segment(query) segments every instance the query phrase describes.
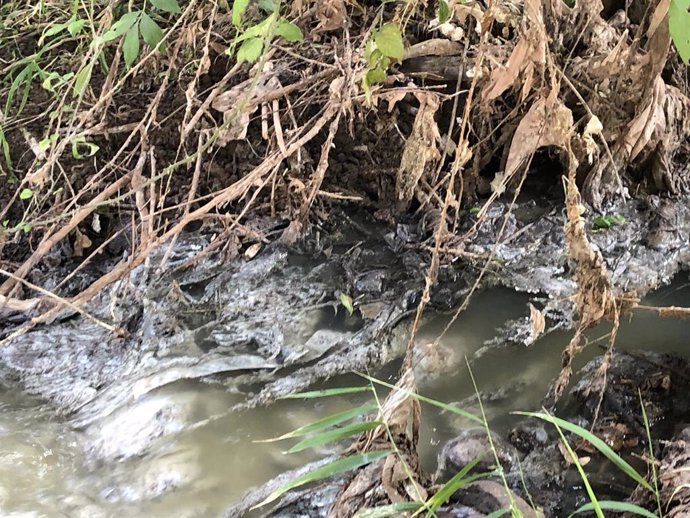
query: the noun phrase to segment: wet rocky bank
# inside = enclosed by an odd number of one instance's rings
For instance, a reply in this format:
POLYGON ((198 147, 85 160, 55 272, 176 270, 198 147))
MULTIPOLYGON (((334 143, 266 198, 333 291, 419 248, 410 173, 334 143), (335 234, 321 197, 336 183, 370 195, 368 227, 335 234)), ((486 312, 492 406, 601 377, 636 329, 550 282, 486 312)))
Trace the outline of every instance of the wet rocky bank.
MULTIPOLYGON (((217 252, 189 261, 214 239, 213 232, 196 232, 181 237, 161 269, 165 249, 117 285, 105 290, 85 308, 91 315, 121 330, 115 334, 82 315, 66 310, 56 319, 8 341, 0 350, 0 379, 3 385, 41 399, 78 435, 84 463, 95 472, 107 465, 144 457, 154 446, 184 428, 199 402, 192 400, 188 406, 156 406, 155 394, 176 383, 199 382, 234 396, 232 407, 212 409, 212 416, 270 404, 278 398, 348 372, 375 369, 399 357, 408 339, 409 317, 417 305, 426 274, 430 230, 425 220, 405 220, 393 226, 376 221, 369 214, 345 208, 333 211, 327 222, 313 227, 302 241, 289 247, 276 242, 252 251, 242 249, 235 260, 217 252)), ((529 300, 547 316, 547 330, 571 328, 574 316, 568 298, 574 290, 563 234, 563 206, 529 200, 513 205, 495 202, 481 222, 468 210, 457 231, 458 237, 473 229, 474 235, 454 248, 449 246, 432 298, 429 313, 450 311, 461 303, 489 257, 493 256, 481 287, 501 287, 529 294, 529 300)), ((690 212, 686 201, 650 198, 610 208, 622 223, 598 229, 589 216, 591 239, 602 252, 615 286, 623 293, 640 296, 668 282, 689 263, 690 212)), ((530 424, 505 435, 506 473, 516 498, 543 495, 537 502, 547 516, 558 516, 562 509, 550 507, 549 502, 582 503, 582 493, 570 491, 577 482, 565 463, 552 430, 530 424)), ((686 365, 656 358, 635 361, 618 377, 648 382, 663 365, 670 373, 655 386, 644 387, 651 394, 661 391, 654 413, 655 439, 677 442, 687 415, 686 403, 675 391, 685 380, 686 365), (644 371, 644 365, 653 365, 656 372, 644 371)), ((639 421, 629 419, 636 398, 614 392, 627 385, 613 377, 602 412, 614 430, 622 426, 633 439, 620 439, 622 446, 633 448, 644 444, 639 421)), ((337 489, 327 485, 317 491, 290 494, 273 513, 277 516, 324 515, 337 489)), ((485 481, 444 512, 449 516, 483 516, 502 504, 500 488, 485 481)), ((184 482, 152 469, 142 487, 123 489, 111 498, 150 499, 173 492, 184 482)), ((468 462, 468 452, 482 446, 470 432, 460 430, 457 442, 442 447, 439 474, 468 462)), ((504 323, 489 348, 534 342, 528 316, 504 323)), ((569 416, 587 425, 594 404, 589 399, 578 400, 579 388, 574 386, 569 416)), ((27 316, 3 310, 3 338, 12 335, 27 316)), ((225 514, 232 517, 244 512, 263 492, 258 489, 225 514)), ((432 361, 424 375, 432 377, 441 375, 432 361)), ((631 363, 625 355, 613 365, 631 363)), ((107 260, 114 263, 121 259, 115 254, 107 260)), ((635 488, 622 486, 629 495, 635 488)))

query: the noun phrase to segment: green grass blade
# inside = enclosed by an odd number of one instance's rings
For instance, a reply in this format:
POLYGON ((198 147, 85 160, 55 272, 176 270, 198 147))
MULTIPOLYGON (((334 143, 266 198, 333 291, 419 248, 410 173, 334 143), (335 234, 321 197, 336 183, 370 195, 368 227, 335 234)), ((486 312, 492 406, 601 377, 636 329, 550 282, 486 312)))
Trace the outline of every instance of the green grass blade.
MULTIPOLYGON (((624 512, 636 514, 648 518, 659 518, 654 514, 647 510, 641 507, 631 503, 615 501, 599 501, 598 503, 601 509, 608 511, 624 512)), ((585 512, 591 511, 595 508, 589 503, 582 506, 572 513, 569 517, 585 512)))
POLYGON ((400 502, 398 503, 375 507, 361 511, 354 515, 354 518, 386 518, 399 515, 401 513, 418 510, 423 505, 419 502, 400 502))
POLYGON ((392 389, 400 391, 417 400, 466 418, 477 423, 482 424, 484 423, 482 419, 475 415, 469 412, 452 405, 423 396, 411 391, 401 389, 396 386, 361 373, 357 374, 372 382, 386 387, 392 389))
POLYGON ((377 427, 383 424, 381 421, 371 421, 373 422, 354 423, 344 427, 321 433, 305 439, 299 442, 288 450, 287 453, 296 453, 312 447, 318 446, 353 436, 377 427))
POLYGON ((597 516, 597 518, 605 518, 601 507, 581 464, 578 457, 571 447, 561 429, 557 423, 554 423, 563 444, 567 450, 580 475, 590 499, 592 508, 597 516))
POLYGON ((309 483, 313 482, 348 472, 391 454, 393 450, 385 450, 368 453, 360 454, 338 459, 301 476, 287 483, 272 493, 264 500, 251 509, 256 509, 274 501, 288 491, 309 483))
POLYGON ((615 452, 603 441, 587 430, 579 426, 554 416, 545 413, 523 412, 514 412, 515 414, 535 417, 551 423, 571 432, 592 444, 596 449, 628 476, 643 487, 653 492, 651 485, 631 466, 615 452))
POLYGON ((482 473, 468 478, 467 474, 483 459, 484 453, 476 457, 466 465, 447 482, 425 503, 425 508, 428 509, 427 517, 434 515, 436 511, 442 505, 449 500, 452 495, 461 488, 479 478, 484 478, 487 474, 482 473))
POLYGON ((377 409, 377 404, 367 404, 328 416, 298 428, 279 437, 269 439, 252 441, 256 443, 268 443, 303 436, 312 433, 319 432, 333 426, 356 417, 368 414, 377 409))
POLYGON ((511 508, 502 508, 491 513, 484 518, 498 518, 507 514, 511 512, 511 508))
POLYGON ((658 515, 661 517, 663 515, 656 466, 656 461, 654 457, 654 452, 651 432, 645 406, 640 389, 638 387, 638 394, 640 402, 642 415, 646 433, 648 446, 648 450, 653 483, 654 485, 654 493, 657 506, 658 515))
POLYGON ((291 394, 283 396, 280 399, 301 399, 299 398, 309 399, 325 397, 362 392, 367 392, 371 391, 370 387, 366 386, 360 387, 351 387, 337 388, 291 394))

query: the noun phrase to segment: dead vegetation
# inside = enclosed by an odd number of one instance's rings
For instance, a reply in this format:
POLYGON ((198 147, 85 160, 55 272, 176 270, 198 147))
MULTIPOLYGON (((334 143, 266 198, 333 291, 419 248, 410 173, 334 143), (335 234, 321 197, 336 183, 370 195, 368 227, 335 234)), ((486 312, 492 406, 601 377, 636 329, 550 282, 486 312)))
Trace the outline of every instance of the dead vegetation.
MULTIPOLYGON (((344 2, 291 2, 280 13, 306 35, 301 42, 269 37, 255 64, 235 60, 237 43, 268 15, 250 2, 239 26, 228 3, 192 0, 150 13, 164 29, 156 49, 148 44, 128 69, 123 67, 124 40, 110 33, 128 8, 111 1, 90 12, 77 5, 70 13, 56 0, 43 7, 13 3, 3 6, 3 140, 8 151, 3 164, 4 229, 1 244, 5 269, 14 273, 0 287, 5 306, 24 308, 32 294, 19 283, 61 245, 83 269, 117 236, 126 236, 132 249, 120 266, 79 293, 57 292, 78 305, 146 260, 147 254, 194 222, 219 223, 235 249, 267 241, 266 229, 251 232, 245 227, 252 216, 268 214, 289 223, 281 238, 293 241, 312 216, 324 217, 332 199, 360 202, 392 215, 413 205, 432 212, 444 208, 437 249, 450 239, 463 203, 490 193, 486 206, 507 190, 514 190, 538 148, 554 149, 565 170, 572 169, 587 201, 597 206, 609 199, 641 192, 681 192, 686 186, 689 126, 686 72, 672 47, 666 18, 669 4, 640 2, 628 7, 588 0, 570 7, 561 1, 493 2, 486 4, 403 2, 384 6, 344 2), (377 74, 370 49, 384 23, 403 28, 406 49, 400 59, 386 57, 386 75, 377 74), (94 30, 95 36, 76 31, 56 34, 58 24, 77 19, 94 30), (357 156, 356 167, 342 167, 346 153, 357 156)), ((56 307, 56 299, 39 296, 28 305, 44 312, 56 307)))
MULTIPOLYGON (((487 2, 372 2, 295 0, 281 7, 280 16, 299 29, 305 38, 264 37, 253 63, 238 59, 238 43, 271 15, 251 2, 240 19, 227 2, 191 0, 151 13, 164 29, 160 40, 131 59, 133 43, 125 37, 106 38, 128 7, 121 2, 102 2, 90 13, 81 5, 55 0, 44 2, 11 2, 2 6, 2 81, 0 123, 5 153, 3 168, 0 248, 4 280, 0 288, 1 306, 32 315, 27 326, 50 320, 65 307, 76 308, 144 262, 153 250, 170 243, 194 222, 219 229, 214 247, 233 255, 275 238, 292 243, 312 220, 327 217, 330 202, 362 203, 387 220, 412 209, 433 215, 430 269, 416 321, 421 317, 440 263, 461 252, 464 236, 456 236, 459 215, 468 201, 484 200, 479 220, 494 199, 506 194, 516 196, 527 174, 563 176, 568 220, 565 231, 579 289, 575 302, 581 323, 564 355, 564 369, 552 396, 557 399, 568 381, 571 361, 580 348, 581 331, 605 318, 617 321, 620 306, 599 253, 588 243, 579 191, 589 204, 599 208, 610 200, 648 193, 676 194, 688 189, 690 154, 690 103, 687 70, 672 47, 668 24, 669 1, 577 1, 571 6, 561 0, 491 0, 487 2), (62 247, 61 258, 80 270, 109 251, 111 242, 125 238, 127 251, 116 266, 74 293, 64 281, 48 296, 32 278, 37 267, 62 247), (59 23, 67 23, 73 14, 94 32, 71 31, 63 38, 46 38, 59 23), (393 24, 406 48, 383 49, 381 28, 393 24), (546 148, 556 159, 541 165, 534 155, 546 148)), ((392 440, 406 453, 381 467, 386 497, 392 503, 427 491, 415 455, 418 403, 404 394, 415 390, 409 354, 396 393, 382 405, 388 427, 364 436, 356 448, 366 452, 392 440)), ((368 505, 357 478, 341 495, 332 515, 347 516, 368 505)))

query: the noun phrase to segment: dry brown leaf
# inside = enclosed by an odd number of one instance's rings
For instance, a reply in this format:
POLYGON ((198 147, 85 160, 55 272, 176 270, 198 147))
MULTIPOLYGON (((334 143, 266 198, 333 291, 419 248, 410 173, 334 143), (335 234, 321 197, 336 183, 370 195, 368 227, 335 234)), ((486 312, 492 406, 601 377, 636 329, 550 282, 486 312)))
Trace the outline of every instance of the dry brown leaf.
POLYGON ((636 117, 632 120, 628 126, 627 131, 622 141, 622 146, 630 160, 633 160, 648 147, 655 147, 656 142, 651 141, 654 135, 663 135, 666 125, 666 120, 664 112, 664 105, 666 97, 666 85, 661 77, 657 77, 655 81, 654 87, 651 98, 643 111, 636 117))
POLYGON ((88 236, 81 232, 78 226, 75 230, 74 253, 74 257, 81 257, 84 255, 84 251, 92 246, 92 241, 88 237, 88 236))
POLYGON ((594 140, 592 135, 601 135, 603 130, 603 126, 599 118, 594 115, 592 115, 585 128, 581 137, 584 144, 588 162, 591 164, 598 150, 598 146, 594 140))
POLYGON ((225 125, 219 132, 217 144, 221 147, 234 140, 241 140, 246 137, 248 126, 252 116, 258 109, 263 96, 281 87, 280 83, 272 69, 272 62, 267 62, 264 66, 264 71, 256 81, 255 85, 247 96, 248 90, 252 87, 255 79, 247 80, 218 95, 210 105, 213 109, 223 113, 225 125))
POLYGON ((553 93, 548 98, 540 97, 533 103, 528 112, 521 120, 512 139, 505 168, 505 181, 509 181, 512 176, 533 154, 539 147, 554 146, 564 149, 568 148, 573 129, 573 120, 572 113, 553 93))
POLYGON ((418 92, 414 94, 420 102, 420 106, 416 116, 412 131, 406 142, 397 175, 396 182, 396 192, 398 200, 408 202, 412 199, 416 186, 429 165, 440 159, 440 153, 438 147, 440 140, 440 134, 438 126, 435 120, 435 115, 440 105, 440 100, 437 94, 430 92, 418 92))
MULTIPOLYGON (((542 5, 539 0, 526 0, 524 6, 524 12, 521 25, 521 36, 514 48, 505 66, 493 70, 489 80, 482 94, 482 99, 487 102, 500 96, 515 83, 522 72, 528 80, 529 89, 536 69, 542 71, 546 60, 546 55, 548 40, 545 32, 542 5)), ((525 94, 525 88, 523 88, 523 97, 525 94)))
MULTIPOLYGON (((561 371, 548 396, 550 405, 557 402, 571 379, 573 358, 582 350, 582 338, 584 330, 598 323, 605 318, 614 322, 614 331, 618 321, 618 311, 611 281, 601 252, 592 245, 586 233, 586 225, 583 216, 585 209, 581 202, 580 194, 575 181, 574 166, 571 165, 568 178, 564 178, 564 187, 566 198, 566 208, 567 220, 565 226, 565 236, 569 258, 574 263, 577 288, 574 298, 579 320, 578 326, 563 354, 561 371)), ((609 348, 596 375, 592 387, 601 388, 604 384, 611 352, 609 348)))
POLYGON ((532 340, 534 340, 544 332, 545 328, 545 318, 542 312, 535 307, 531 303, 529 304, 530 310, 530 319, 532 340))

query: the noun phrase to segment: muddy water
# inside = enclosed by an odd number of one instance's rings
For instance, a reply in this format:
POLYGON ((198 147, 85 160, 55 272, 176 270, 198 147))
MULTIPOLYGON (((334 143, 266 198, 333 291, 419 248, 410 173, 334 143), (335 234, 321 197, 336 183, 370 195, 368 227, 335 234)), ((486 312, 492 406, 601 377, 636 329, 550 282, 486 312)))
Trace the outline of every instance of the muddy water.
MULTIPOLYGON (((249 488, 329 452, 325 450, 292 455, 283 454, 287 443, 257 443, 253 441, 274 437, 326 415, 347 409, 363 401, 363 396, 341 397, 307 401, 287 400, 267 408, 233 414, 227 410, 242 399, 220 386, 196 382, 179 382, 157 390, 100 421, 97 429, 74 430, 67 421, 58 419, 49 408, 16 392, 0 391, 0 516, 23 517, 194 517, 217 516, 249 488), (141 430, 142 417, 154 414, 164 422, 165 433, 141 430), (99 451, 107 453, 94 460, 82 446, 95 440, 102 441, 99 451), (137 438, 153 436, 154 440, 143 449, 137 438)), ((454 352, 455 366, 442 375, 420 372, 420 383, 423 394, 448 402, 460 401, 467 410, 479 410, 464 358, 469 360, 489 418, 496 429, 511 427, 510 411, 536 409, 559 365, 561 351, 571 335, 558 331, 550 333, 531 346, 486 346, 504 321, 525 316, 527 297, 505 290, 495 290, 477 295, 471 307, 452 327, 440 343, 454 352)), ((638 313, 623 325, 618 340, 619 347, 630 350, 641 349, 687 354, 688 322, 660 320, 649 313, 638 313)), ((427 469, 433 470, 440 446, 469 425, 456 417, 425 407, 422 452, 427 469)), ((651 305, 689 305, 690 289, 685 281, 679 281, 648 298, 651 305)), ((424 327, 419 340, 434 340, 449 318, 439 315, 424 327)), ((601 351, 594 342, 577 361, 578 366, 601 351)), ((362 382, 355 376, 334 380, 333 385, 348 385, 362 382)), ((393 379, 395 365, 377 374, 382 378, 393 379)), ((593 341, 607 333, 602 327, 588 334, 593 341)))

